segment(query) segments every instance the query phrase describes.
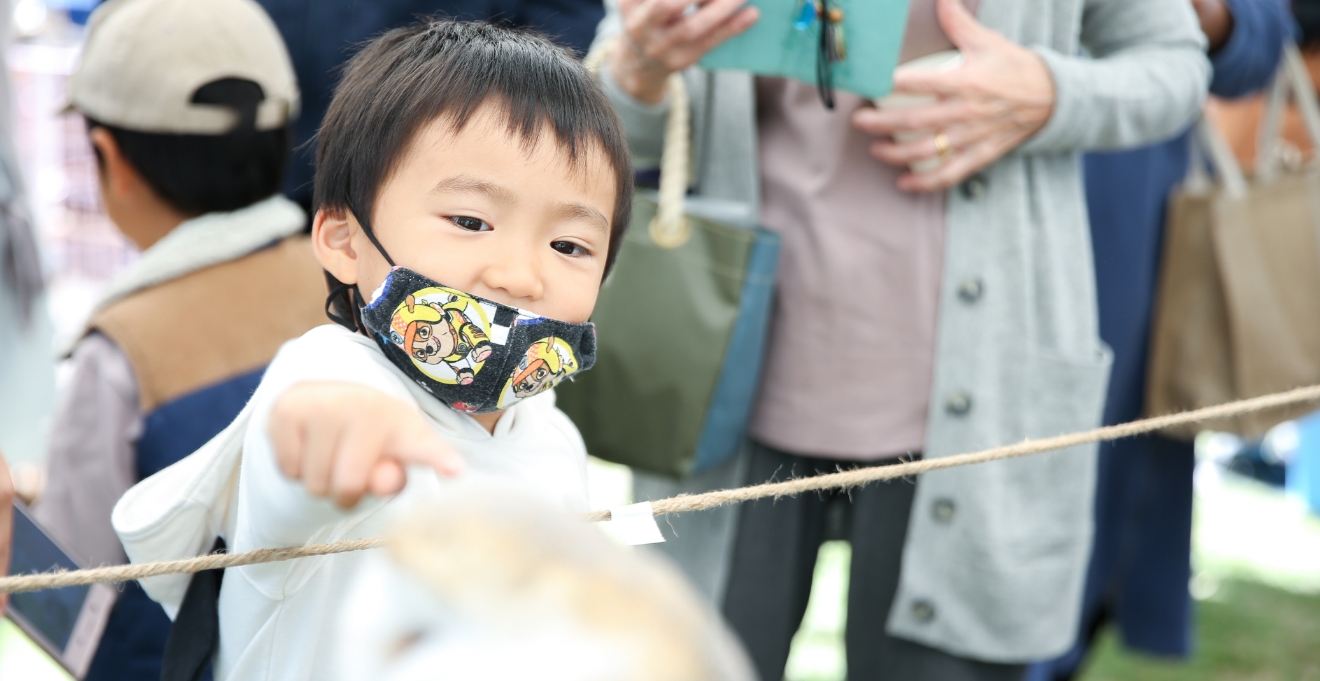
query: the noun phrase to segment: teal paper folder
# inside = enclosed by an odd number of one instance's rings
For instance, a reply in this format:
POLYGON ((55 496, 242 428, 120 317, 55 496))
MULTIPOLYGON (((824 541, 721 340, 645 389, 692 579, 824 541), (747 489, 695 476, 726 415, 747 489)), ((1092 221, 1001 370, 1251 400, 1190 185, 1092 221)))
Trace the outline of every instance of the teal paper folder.
MULTIPOLYGON (((708 70, 726 69, 750 71, 759 75, 788 77, 813 85, 817 82, 817 62, 822 21, 816 18, 806 30, 794 26, 802 12, 803 0, 749 0, 748 4, 760 8, 761 15, 757 22, 741 35, 733 37, 710 52, 700 62, 708 70)), ((906 25, 909 0, 837 0, 830 4, 844 10, 842 25, 847 53, 844 60, 831 63, 834 88, 849 91, 874 100, 885 95, 891 90, 893 69, 897 66, 906 25)))

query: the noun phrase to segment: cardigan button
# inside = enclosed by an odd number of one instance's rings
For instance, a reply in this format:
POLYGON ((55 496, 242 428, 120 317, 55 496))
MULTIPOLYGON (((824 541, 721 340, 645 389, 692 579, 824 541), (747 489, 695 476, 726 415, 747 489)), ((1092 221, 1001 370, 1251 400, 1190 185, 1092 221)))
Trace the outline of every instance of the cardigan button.
POLYGON ((957 292, 960 299, 964 302, 970 304, 975 302, 980 299, 984 291, 984 285, 982 280, 977 277, 973 277, 967 279, 960 283, 957 292))
POLYGON ((961 186, 961 191, 964 197, 969 200, 976 200, 985 196, 988 191, 988 180, 983 173, 976 173, 967 179, 961 186))
POLYGON ((932 516, 938 522, 945 524, 951 523, 956 514, 956 504, 952 499, 944 498, 936 500, 932 505, 932 516))
POLYGON ((934 606, 929 601, 923 600, 916 600, 911 607, 911 614, 914 619, 920 623, 929 623, 935 619, 936 613, 934 606))
POLYGON ((970 410, 972 406, 972 399, 971 395, 963 391, 953 392, 946 400, 945 405, 946 412, 955 416, 961 416, 967 414, 970 410))

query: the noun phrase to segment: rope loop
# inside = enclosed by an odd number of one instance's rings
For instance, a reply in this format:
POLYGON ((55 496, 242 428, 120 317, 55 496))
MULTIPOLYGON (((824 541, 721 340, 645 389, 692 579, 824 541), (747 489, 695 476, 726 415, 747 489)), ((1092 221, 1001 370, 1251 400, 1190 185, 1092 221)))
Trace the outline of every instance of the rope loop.
MULTIPOLYGON (((661 154, 658 211, 648 226, 648 234, 656 245, 668 249, 680 248, 691 238, 692 230, 690 220, 684 213, 684 199, 690 183, 691 160, 690 155, 691 118, 690 103, 686 83, 681 72, 669 74, 666 84, 666 100, 668 104, 663 150, 661 154)), ((584 59, 584 66, 598 78, 618 42, 617 37, 598 42, 584 59)))

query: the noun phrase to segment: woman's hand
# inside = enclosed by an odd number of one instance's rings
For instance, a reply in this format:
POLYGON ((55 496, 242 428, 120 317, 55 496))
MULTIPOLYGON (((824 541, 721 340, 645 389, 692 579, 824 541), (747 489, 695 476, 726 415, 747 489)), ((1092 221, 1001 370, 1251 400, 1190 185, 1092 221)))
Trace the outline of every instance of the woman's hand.
POLYGON ((610 68, 617 83, 633 97, 647 104, 657 104, 663 101, 667 76, 694 64, 706 53, 728 38, 745 30, 757 20, 760 11, 754 7, 744 7, 746 0, 704 0, 695 3, 691 0, 618 0, 624 30, 612 54, 610 68))
POLYGON ((289 478, 302 481, 310 495, 330 498, 342 508, 353 508, 366 493, 386 497, 402 490, 406 482, 405 465, 424 464, 447 476, 457 475, 463 464, 451 446, 434 433, 414 405, 407 404, 378 391, 357 384, 332 382, 308 382, 295 385, 277 399, 269 419, 268 431, 280 470, 289 478))
POLYGON ((883 162, 904 167, 922 159, 939 158, 943 162, 932 171, 902 175, 898 187, 906 191, 934 191, 952 187, 980 169, 993 163, 1039 131, 1051 117, 1056 95, 1052 77, 1041 57, 978 23, 959 0, 937 0, 939 22, 954 45, 961 50, 963 61, 957 68, 941 72, 896 71, 893 91, 936 96, 937 103, 900 110, 864 109, 855 113, 852 122, 857 129, 880 138, 869 147, 872 155, 883 162), (892 135, 915 132, 929 133, 904 143, 893 142, 892 135))
POLYGON ((1234 22, 1231 10, 1224 0, 1192 0, 1192 4, 1197 15, 1201 27, 1208 40, 1208 52, 1214 53, 1225 45, 1232 33, 1234 22))

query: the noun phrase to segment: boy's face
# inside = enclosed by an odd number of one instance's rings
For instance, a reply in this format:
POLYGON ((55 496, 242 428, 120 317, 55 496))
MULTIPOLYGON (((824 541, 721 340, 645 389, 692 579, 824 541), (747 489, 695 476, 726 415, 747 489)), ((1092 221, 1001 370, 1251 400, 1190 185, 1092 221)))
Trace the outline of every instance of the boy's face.
MULTIPOLYGON (((505 118, 490 106, 484 106, 458 134, 452 133, 448 119, 435 120, 421 130, 379 193, 372 222, 378 239, 395 262, 450 287, 566 322, 584 322, 590 318, 603 276, 616 197, 613 170, 603 152, 595 149, 582 150, 575 166, 547 126, 531 146, 507 130, 505 118)), ((323 266, 342 282, 356 283, 366 296, 382 283, 390 268, 351 215, 337 218, 317 215, 317 252, 323 266), (341 230, 340 247, 329 245, 341 230)))

